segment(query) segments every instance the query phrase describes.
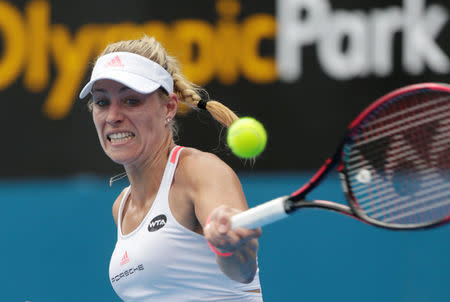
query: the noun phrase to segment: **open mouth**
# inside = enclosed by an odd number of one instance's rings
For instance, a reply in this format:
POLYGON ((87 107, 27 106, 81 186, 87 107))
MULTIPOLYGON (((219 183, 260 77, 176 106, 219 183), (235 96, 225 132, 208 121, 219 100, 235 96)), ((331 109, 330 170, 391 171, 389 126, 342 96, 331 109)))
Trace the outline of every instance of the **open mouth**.
POLYGON ((135 134, 131 132, 118 132, 120 133, 115 133, 107 135, 107 140, 114 144, 117 143, 121 143, 129 140, 135 137, 135 134))

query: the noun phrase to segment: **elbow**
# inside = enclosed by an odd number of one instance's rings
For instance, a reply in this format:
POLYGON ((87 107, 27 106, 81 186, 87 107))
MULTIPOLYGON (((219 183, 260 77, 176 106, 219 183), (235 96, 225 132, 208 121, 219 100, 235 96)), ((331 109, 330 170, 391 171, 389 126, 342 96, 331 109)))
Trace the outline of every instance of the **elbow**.
POLYGON ((256 274, 256 270, 254 273, 253 271, 253 274, 247 278, 242 280, 243 281, 239 281, 242 283, 247 284, 251 283, 254 279, 256 274))
POLYGON ((247 284, 251 283, 254 279, 256 274, 257 268, 256 262, 254 266, 253 264, 252 267, 248 267, 244 270, 240 270, 239 272, 229 273, 227 274, 229 278, 237 282, 244 283, 242 284, 247 284))
POLYGON ((227 276, 234 281, 239 282, 244 284, 248 284, 252 282, 253 281, 255 277, 255 273, 251 274, 253 275, 247 276, 241 276, 243 275, 235 276, 227 276))

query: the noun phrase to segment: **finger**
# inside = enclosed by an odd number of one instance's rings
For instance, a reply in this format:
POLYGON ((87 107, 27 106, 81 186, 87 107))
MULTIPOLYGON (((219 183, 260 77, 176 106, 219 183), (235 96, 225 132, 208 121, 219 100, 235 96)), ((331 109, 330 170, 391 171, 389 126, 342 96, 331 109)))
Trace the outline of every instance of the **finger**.
POLYGON ((217 238, 218 243, 218 247, 221 247, 229 250, 233 250, 240 246, 242 239, 240 236, 233 232, 229 232, 225 235, 223 235, 217 238))
POLYGON ((222 213, 217 220, 217 230, 219 234, 223 235, 227 234, 230 229, 230 216, 224 213, 222 213))
POLYGON ((248 238, 250 239, 257 238, 261 237, 262 233, 262 232, 261 228, 253 229, 238 228, 234 230, 234 232, 243 238, 248 238))

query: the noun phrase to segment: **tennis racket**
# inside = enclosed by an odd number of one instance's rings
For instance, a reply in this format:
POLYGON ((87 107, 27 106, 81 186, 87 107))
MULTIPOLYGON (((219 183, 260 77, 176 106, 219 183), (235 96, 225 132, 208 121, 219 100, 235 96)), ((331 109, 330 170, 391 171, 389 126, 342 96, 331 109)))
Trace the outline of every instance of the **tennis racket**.
POLYGON ((423 229, 438 226, 450 221, 450 86, 445 84, 431 83, 421 83, 400 88, 382 97, 370 105, 350 124, 340 145, 336 151, 306 184, 288 196, 282 196, 231 217, 231 227, 257 228, 287 217, 298 209, 305 208, 319 208, 339 212, 375 226, 396 230, 423 229), (348 205, 322 200, 306 200, 306 196, 323 181, 326 174, 336 167, 339 174, 348 205))

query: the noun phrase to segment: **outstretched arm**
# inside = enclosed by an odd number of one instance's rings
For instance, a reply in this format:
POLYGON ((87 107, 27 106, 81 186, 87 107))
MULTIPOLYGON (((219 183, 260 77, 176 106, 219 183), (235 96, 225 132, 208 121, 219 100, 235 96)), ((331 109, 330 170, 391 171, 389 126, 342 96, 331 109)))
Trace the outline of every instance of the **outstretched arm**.
POLYGON ((191 199, 194 204, 195 216, 202 226, 205 237, 216 251, 216 261, 222 271, 233 280, 244 283, 248 283, 252 281, 255 275, 257 267, 257 258, 258 239, 261 235, 261 229, 254 230, 239 228, 231 231, 230 224, 231 216, 248 208, 241 184, 235 172, 225 163, 213 154, 199 152, 195 152, 189 156, 186 156, 182 163, 184 173, 190 175, 184 179, 189 179, 191 191, 191 199))
POLYGON ((216 261, 223 272, 232 279, 239 282, 248 283, 252 281, 255 275, 257 267, 256 261, 258 245, 258 239, 261 234, 261 229, 252 230, 240 228, 233 230, 230 229, 231 224, 230 220, 231 216, 242 211, 226 205, 221 205, 213 210, 210 215, 207 223, 204 229, 204 234, 206 239, 212 245, 212 249, 216 251, 216 261))

